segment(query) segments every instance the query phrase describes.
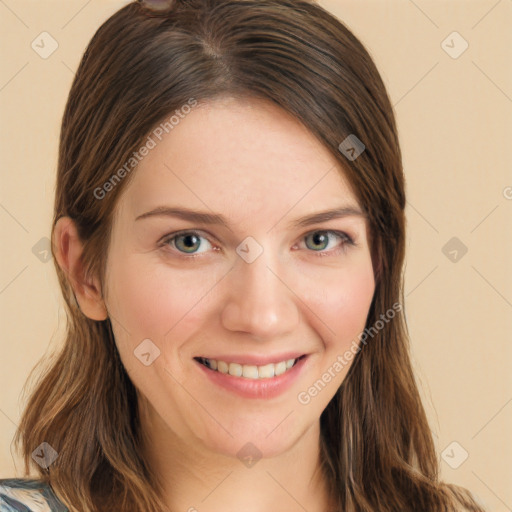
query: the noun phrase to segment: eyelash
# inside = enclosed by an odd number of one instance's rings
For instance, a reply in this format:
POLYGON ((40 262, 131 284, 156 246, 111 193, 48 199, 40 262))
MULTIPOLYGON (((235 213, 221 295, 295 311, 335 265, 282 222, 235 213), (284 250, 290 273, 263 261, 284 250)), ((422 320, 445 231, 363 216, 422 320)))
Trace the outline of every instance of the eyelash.
MULTIPOLYGON (((348 246, 355 246, 357 245, 353 239, 345 232, 334 230, 314 230, 303 235, 302 240, 307 237, 316 233, 333 234, 341 239, 341 244, 336 250, 328 250, 318 251, 310 250, 316 257, 336 256, 347 251, 348 246)), ((206 237, 201 235, 201 232, 192 230, 182 230, 168 235, 162 240, 161 244, 164 249, 172 249, 169 244, 177 238, 186 235, 193 235, 208 240, 213 245, 211 241, 206 237)), ((202 257, 205 253, 187 254, 175 249, 178 253, 178 257, 187 260, 195 258, 202 257)))

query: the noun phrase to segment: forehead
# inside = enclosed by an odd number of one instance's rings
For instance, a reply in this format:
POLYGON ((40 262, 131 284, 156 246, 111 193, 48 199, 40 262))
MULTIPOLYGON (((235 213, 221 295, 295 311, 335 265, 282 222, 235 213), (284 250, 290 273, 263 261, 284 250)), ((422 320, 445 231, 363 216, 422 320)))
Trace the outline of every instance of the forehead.
POLYGON ((156 145, 138 164, 131 181, 121 197, 122 207, 132 214, 141 213, 141 209, 177 203, 184 206, 205 208, 244 218, 261 215, 263 209, 270 215, 277 214, 293 207, 307 213, 318 209, 350 204, 356 206, 357 201, 339 163, 323 145, 295 118, 270 102, 255 99, 242 101, 232 98, 222 98, 199 105, 186 115, 167 133, 159 140, 153 136, 156 145))

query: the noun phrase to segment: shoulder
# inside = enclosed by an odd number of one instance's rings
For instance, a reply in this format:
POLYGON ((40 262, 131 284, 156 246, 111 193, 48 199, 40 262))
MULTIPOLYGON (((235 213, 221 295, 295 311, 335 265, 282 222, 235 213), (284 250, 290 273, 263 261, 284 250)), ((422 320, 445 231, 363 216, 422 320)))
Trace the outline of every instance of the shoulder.
POLYGON ((42 480, 13 478, 9 479, 0 479, 0 512, 68 512, 68 510, 55 495, 50 485, 42 480))

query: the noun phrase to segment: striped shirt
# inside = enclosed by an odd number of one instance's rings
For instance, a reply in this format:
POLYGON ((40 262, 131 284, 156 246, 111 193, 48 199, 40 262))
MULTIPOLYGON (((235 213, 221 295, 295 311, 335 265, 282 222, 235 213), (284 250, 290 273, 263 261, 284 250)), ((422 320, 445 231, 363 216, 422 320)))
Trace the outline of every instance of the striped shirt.
POLYGON ((10 479, 0 479, 0 512, 68 512, 68 510, 57 497, 54 493, 50 485, 41 480, 12 478, 10 479))

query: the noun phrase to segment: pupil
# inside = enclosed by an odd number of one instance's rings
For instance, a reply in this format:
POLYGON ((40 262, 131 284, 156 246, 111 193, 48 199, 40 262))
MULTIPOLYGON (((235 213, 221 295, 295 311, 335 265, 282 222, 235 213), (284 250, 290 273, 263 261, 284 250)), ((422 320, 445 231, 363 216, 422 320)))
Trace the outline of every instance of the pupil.
POLYGON ((313 237, 314 243, 316 244, 320 244, 325 243, 326 236, 322 233, 316 233, 313 237))
POLYGON ((198 242, 190 241, 198 238, 194 235, 187 235, 183 237, 184 241, 185 241, 184 244, 187 248, 191 248, 191 245, 193 249, 193 246, 198 242), (192 243, 187 243, 190 242, 192 243))

